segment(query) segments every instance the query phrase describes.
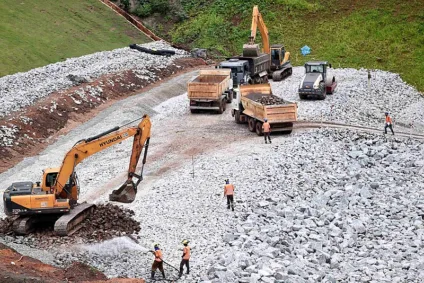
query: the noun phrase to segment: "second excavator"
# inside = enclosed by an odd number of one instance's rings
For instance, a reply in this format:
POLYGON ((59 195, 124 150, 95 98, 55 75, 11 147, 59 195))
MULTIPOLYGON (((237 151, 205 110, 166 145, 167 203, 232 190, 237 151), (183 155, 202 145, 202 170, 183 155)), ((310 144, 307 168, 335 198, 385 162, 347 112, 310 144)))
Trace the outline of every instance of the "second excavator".
POLYGON ((80 188, 77 175, 75 169, 78 164, 88 157, 121 142, 130 137, 134 137, 127 178, 124 184, 118 189, 113 191, 109 196, 109 200, 125 203, 131 203, 135 198, 137 191, 137 187, 143 178, 143 170, 146 160, 150 137, 151 122, 148 115, 144 115, 137 127, 116 127, 95 136, 78 141, 65 155, 61 167, 57 168, 50 168, 43 170, 43 178, 41 182, 15 182, 5 190, 3 197, 4 207, 6 215, 14 217, 13 230, 19 234, 27 234, 33 230, 39 222, 54 221, 54 230, 56 234, 63 236, 72 234, 79 229, 80 225, 94 210, 94 205, 86 203, 78 204, 80 188), (144 147, 144 154, 140 175, 134 173, 144 147), (133 181, 134 176, 138 181, 133 181))
POLYGON ((252 16, 251 33, 249 39, 249 43, 243 45, 243 57, 258 57, 261 55, 259 45, 255 43, 257 31, 258 26, 259 28, 262 39, 263 47, 262 45, 263 52, 270 55, 271 64, 268 73, 274 81, 280 81, 285 78, 292 74, 292 66, 289 60, 290 58, 290 53, 286 51, 284 45, 278 44, 270 45, 269 33, 267 28, 260 13, 257 4, 253 8, 252 16))

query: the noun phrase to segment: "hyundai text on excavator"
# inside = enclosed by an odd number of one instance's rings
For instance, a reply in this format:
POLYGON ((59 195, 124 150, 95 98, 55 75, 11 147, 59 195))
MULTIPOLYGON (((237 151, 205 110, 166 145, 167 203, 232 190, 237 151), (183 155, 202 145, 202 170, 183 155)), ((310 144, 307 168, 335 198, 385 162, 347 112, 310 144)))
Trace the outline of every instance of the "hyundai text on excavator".
POLYGON ((6 189, 3 196, 5 215, 17 217, 13 223, 13 230, 19 234, 27 234, 33 230, 38 223, 49 221, 55 221, 54 228, 55 233, 62 236, 69 235, 78 230, 82 221, 93 212, 95 205, 86 203, 78 204, 79 190, 78 178, 75 170, 76 166, 86 158, 119 143, 128 138, 134 136, 127 179, 123 185, 109 195, 109 200, 126 203, 134 201, 138 186, 142 179, 143 170, 146 160, 150 137, 151 122, 148 115, 144 115, 138 126, 122 128, 118 126, 95 136, 78 141, 66 154, 60 168, 50 168, 43 170, 43 178, 41 182, 16 182, 6 189), (140 176, 134 172, 144 147, 144 154, 140 176), (137 181, 132 181, 135 176, 137 181))
POLYGON ((235 86, 243 84, 243 83, 256 84, 266 83, 271 76, 274 81, 280 81, 292 74, 292 66, 289 60, 290 56, 290 53, 286 51, 284 45, 278 44, 270 45, 269 33, 257 5, 253 6, 251 32, 249 39, 249 43, 243 45, 243 52, 242 56, 236 56, 219 64, 219 68, 231 68, 233 81, 235 86), (260 51, 259 46, 255 42, 258 26, 260 31, 262 39, 262 52, 260 51))

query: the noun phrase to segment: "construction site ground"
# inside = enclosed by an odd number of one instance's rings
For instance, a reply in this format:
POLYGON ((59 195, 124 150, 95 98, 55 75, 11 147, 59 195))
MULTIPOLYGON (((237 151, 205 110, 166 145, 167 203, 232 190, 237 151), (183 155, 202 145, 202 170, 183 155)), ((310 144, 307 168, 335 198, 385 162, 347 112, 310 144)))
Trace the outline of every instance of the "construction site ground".
MULTIPOLYGON (((16 164, 22 153, 17 150, 11 157, 7 170, 0 175, 0 193, 13 182, 27 180, 38 181, 42 174, 41 169, 60 165, 64 154, 79 140, 92 136, 116 126, 123 125, 146 114, 152 116, 152 131, 144 178, 134 203, 120 206, 134 210, 136 220, 140 222, 139 243, 150 248, 153 242, 160 242, 164 248, 167 259, 178 265, 181 253, 177 248, 183 238, 192 240, 193 250, 192 275, 183 278, 182 282, 195 282, 200 278, 211 276, 229 282, 217 266, 211 272, 210 266, 214 253, 224 255, 226 244, 234 241, 226 238, 228 234, 242 233, 237 223, 256 213, 261 214, 273 200, 261 194, 261 184, 274 181, 285 173, 272 169, 270 175, 261 169, 270 166, 266 160, 273 158, 269 151, 279 158, 293 159, 293 164, 302 163, 299 157, 292 157, 290 151, 286 150, 295 144, 302 145, 304 139, 313 140, 325 150, 343 149, 342 145, 336 144, 341 140, 346 140, 349 136, 381 142, 407 144, 407 137, 421 139, 423 121, 421 116, 413 126, 408 119, 401 120, 395 131, 405 132, 404 137, 383 136, 385 104, 378 108, 379 100, 370 106, 376 108, 368 114, 365 107, 359 115, 352 114, 360 110, 355 108, 362 100, 352 97, 367 89, 365 79, 360 82, 362 88, 349 94, 349 88, 343 89, 343 85, 352 83, 352 76, 340 74, 338 78, 341 89, 324 101, 301 101, 297 98, 296 89, 303 72, 302 68, 297 68, 289 79, 272 85, 276 95, 290 101, 297 100, 300 119, 311 122, 310 126, 295 129, 292 135, 272 135, 273 145, 264 144, 263 138, 249 132, 246 125, 236 124, 230 113, 230 103, 223 115, 211 113, 190 114, 186 93, 187 83, 198 71, 192 71, 176 76, 140 93, 107 104, 80 120, 76 119, 66 127, 52 135, 48 145, 40 145, 30 152, 40 151, 16 164), (235 214, 229 215, 222 198, 222 185, 227 176, 235 183, 238 196, 235 214), (321 121, 341 121, 337 131, 315 130, 321 121), (260 205, 260 212, 250 210, 258 205, 252 197, 268 204, 260 205), (265 175, 254 175, 255 170, 265 175), (358 125, 352 130, 350 125, 358 125)), ((101 204, 107 202, 108 194, 125 180, 132 141, 127 140, 84 161, 77 168, 81 186, 81 200, 101 204)), ((104 254, 103 260, 101 254, 88 261, 99 268, 109 277, 125 276, 142 278, 148 276, 152 257, 136 253, 130 256, 139 259, 118 265, 119 255, 104 254)), ((20 258, 19 254, 3 248, 4 254, 0 260, 1 276, 10 276, 9 271, 20 272, 21 276, 44 276, 46 269, 58 280, 64 280, 66 271, 39 263, 28 259, 22 260, 11 268, 9 263, 20 258)), ((22 240, 17 244, 16 239, 1 237, 2 241, 24 254, 58 266, 69 262, 64 259, 58 261, 57 253, 74 253, 75 245, 65 245, 50 235, 51 246, 39 253, 40 246, 34 241, 29 249, 22 240), (51 254, 44 258, 43 253, 51 254)), ((413 111, 421 111, 422 99, 418 96, 414 103, 397 110, 401 119, 413 111)), ((86 239, 78 237, 72 241, 77 245, 88 244, 86 239)), ((319 168, 321 155, 309 160, 319 168)), ((292 201, 301 198, 301 190, 291 194, 292 201)), ((76 261, 86 258, 85 254, 73 256, 76 261)), ((86 280, 103 280, 100 274, 86 280)), ((305 153, 314 146, 305 142, 305 153)), ((280 168, 277 160, 272 160, 274 168, 280 168)), ((219 257, 216 261, 224 265, 226 261, 219 257)), ((282 198, 274 205, 285 205, 282 198)), ((106 245, 98 249, 105 250, 111 247, 106 245)), ((390 103, 399 103, 393 98, 390 103)), ((77 269, 78 275, 85 272, 77 269)), ((235 242, 232 247, 238 248, 235 242)), ((0 211, 4 211, 1 203, 0 211)))

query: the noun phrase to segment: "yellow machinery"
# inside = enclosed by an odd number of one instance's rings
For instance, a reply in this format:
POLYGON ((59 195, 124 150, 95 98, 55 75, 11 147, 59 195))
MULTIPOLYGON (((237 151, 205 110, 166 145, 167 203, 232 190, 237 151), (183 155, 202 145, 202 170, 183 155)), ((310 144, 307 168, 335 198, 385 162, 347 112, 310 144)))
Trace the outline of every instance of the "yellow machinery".
POLYGON ((270 45, 269 34, 268 30, 263 20, 261 13, 260 13, 257 4, 253 8, 252 16, 251 33, 249 39, 249 43, 243 45, 243 57, 256 57, 260 56, 259 44, 255 44, 256 35, 258 26, 260 31, 262 39, 263 48, 262 49, 263 52, 270 55, 271 65, 268 71, 274 81, 279 81, 292 74, 292 66, 289 60, 290 56, 289 52, 285 51, 284 45, 278 44, 270 45))
POLYGON ((50 168, 43 170, 43 178, 41 182, 33 183, 29 181, 13 183, 4 193, 3 199, 5 213, 9 216, 19 216, 13 223, 14 231, 20 234, 26 234, 32 231, 36 223, 55 220, 55 232, 60 235, 67 235, 77 231, 79 224, 94 210, 94 205, 85 203, 78 205, 79 189, 78 179, 75 169, 78 164, 88 157, 121 142, 130 137, 134 136, 127 181, 118 189, 113 191, 109 196, 109 200, 127 203, 134 201, 138 185, 142 180, 142 174, 147 155, 150 136, 151 122, 148 116, 144 115, 137 127, 128 127, 124 128, 116 127, 93 137, 78 141, 66 154, 60 168, 50 168), (143 148, 145 148, 141 174, 137 175, 135 171, 143 148), (137 182, 133 183, 133 177, 138 178, 137 182))

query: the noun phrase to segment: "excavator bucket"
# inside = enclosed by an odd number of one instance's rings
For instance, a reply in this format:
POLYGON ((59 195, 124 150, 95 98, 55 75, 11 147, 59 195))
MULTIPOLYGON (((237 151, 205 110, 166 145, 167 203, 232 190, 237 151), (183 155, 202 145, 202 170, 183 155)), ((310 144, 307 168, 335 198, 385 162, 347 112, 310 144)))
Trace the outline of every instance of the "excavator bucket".
POLYGON ((243 57, 258 57, 260 54, 259 45, 257 44, 244 44, 243 47, 243 57))
POLYGON ((129 183, 125 182, 119 189, 115 190, 113 190, 111 194, 109 196, 109 200, 124 203, 132 203, 135 199, 137 191, 137 188, 133 181, 129 183))

